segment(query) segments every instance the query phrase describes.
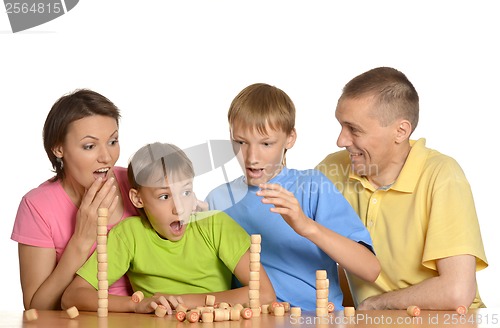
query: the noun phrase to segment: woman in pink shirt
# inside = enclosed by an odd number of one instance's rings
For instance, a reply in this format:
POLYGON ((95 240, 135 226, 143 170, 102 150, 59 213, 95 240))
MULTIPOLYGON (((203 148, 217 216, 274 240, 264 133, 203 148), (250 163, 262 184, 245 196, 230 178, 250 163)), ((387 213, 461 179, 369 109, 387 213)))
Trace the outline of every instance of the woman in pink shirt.
MULTIPOLYGON (((97 209, 101 207, 109 208, 109 229, 123 219, 138 214, 128 198, 129 187, 125 168, 114 166, 121 152, 118 141, 119 110, 113 103, 99 93, 90 90, 82 89, 61 97, 53 106, 46 119, 43 131, 43 140, 45 149, 56 175, 25 195, 20 202, 11 238, 18 243, 21 284, 25 308, 50 309, 60 309, 60 300, 65 289, 73 279, 76 272, 95 249, 97 216, 97 209)), ((108 289, 111 294, 126 295, 132 291, 125 276, 108 289)))

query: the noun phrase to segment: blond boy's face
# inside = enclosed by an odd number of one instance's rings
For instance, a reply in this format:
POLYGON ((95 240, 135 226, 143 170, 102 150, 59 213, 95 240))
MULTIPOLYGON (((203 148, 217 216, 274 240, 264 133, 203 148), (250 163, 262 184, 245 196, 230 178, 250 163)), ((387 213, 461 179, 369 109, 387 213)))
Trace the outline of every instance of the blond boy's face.
POLYGON ((144 210, 152 226, 161 237, 173 241, 177 241, 182 239, 191 214, 196 204, 196 199, 193 190, 193 178, 183 179, 176 179, 170 182, 165 178, 161 185, 148 187, 142 187, 137 193, 137 199, 144 210))
POLYGON ((234 124, 231 128, 231 139, 233 143, 233 149, 244 172, 246 179, 247 185, 257 186, 262 183, 266 183, 278 174, 283 169, 283 161, 285 150, 292 147, 296 139, 296 133, 294 129, 289 135, 281 130, 274 130, 266 125, 266 133, 262 134, 255 129, 250 129, 234 124))

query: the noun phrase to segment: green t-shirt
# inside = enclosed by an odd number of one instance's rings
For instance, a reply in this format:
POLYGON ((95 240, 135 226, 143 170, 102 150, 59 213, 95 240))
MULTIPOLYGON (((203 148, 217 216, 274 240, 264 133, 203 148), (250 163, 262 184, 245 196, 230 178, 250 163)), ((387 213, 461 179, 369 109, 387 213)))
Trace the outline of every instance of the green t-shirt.
MULTIPOLYGON (((243 254, 249 249, 250 243, 249 235, 231 218, 223 212, 215 211, 193 214, 181 240, 174 242, 161 238, 147 220, 135 216, 122 221, 109 232, 107 245, 108 263, 108 280, 110 285, 126 273, 134 291, 141 290, 147 298, 157 292, 171 294, 206 293, 228 290, 231 288, 231 278, 235 268, 243 254)), ((97 275, 97 255, 95 251, 92 255, 77 273, 97 289, 98 284, 97 275)))

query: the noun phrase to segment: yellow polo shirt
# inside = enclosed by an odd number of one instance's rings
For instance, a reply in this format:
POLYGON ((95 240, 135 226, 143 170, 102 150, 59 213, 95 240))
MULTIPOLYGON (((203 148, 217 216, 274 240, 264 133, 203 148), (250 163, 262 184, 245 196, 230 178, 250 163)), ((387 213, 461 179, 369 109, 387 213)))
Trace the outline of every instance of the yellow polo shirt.
MULTIPOLYGON (((361 177, 352 172, 348 152, 344 150, 329 155, 316 167, 332 180, 353 207, 370 233, 375 251, 383 269, 375 283, 368 283, 348 274, 349 281, 355 306, 368 297, 415 285, 429 278, 438 276, 435 260, 456 255, 468 254, 476 256, 476 271, 483 269, 488 266, 485 254, 473 198, 470 186, 461 168, 455 160, 436 151, 425 147, 425 139, 410 141, 412 148, 405 164, 397 180, 387 190, 375 189, 365 177, 361 177)), ((478 292, 471 307, 484 307, 478 292)))

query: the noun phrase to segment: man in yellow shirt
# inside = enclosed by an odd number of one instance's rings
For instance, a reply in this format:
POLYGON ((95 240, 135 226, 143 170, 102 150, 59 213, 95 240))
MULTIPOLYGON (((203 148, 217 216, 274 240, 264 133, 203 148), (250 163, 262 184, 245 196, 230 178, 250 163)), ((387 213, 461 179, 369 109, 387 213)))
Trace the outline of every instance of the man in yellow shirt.
POLYGON ((461 168, 455 160, 434 150, 425 147, 425 139, 410 140, 410 136, 418 124, 419 100, 416 90, 403 73, 392 68, 380 67, 368 71, 356 77, 347 83, 338 102, 335 115, 342 127, 336 144, 346 149, 329 155, 316 167, 330 178, 351 204, 371 234, 375 251, 382 267, 380 275, 374 283, 367 283, 351 275, 347 276, 355 304, 358 309, 404 309, 413 304, 425 309, 450 310, 462 305, 473 307, 484 307, 478 292, 475 272, 485 268, 487 264, 471 188, 461 168))

